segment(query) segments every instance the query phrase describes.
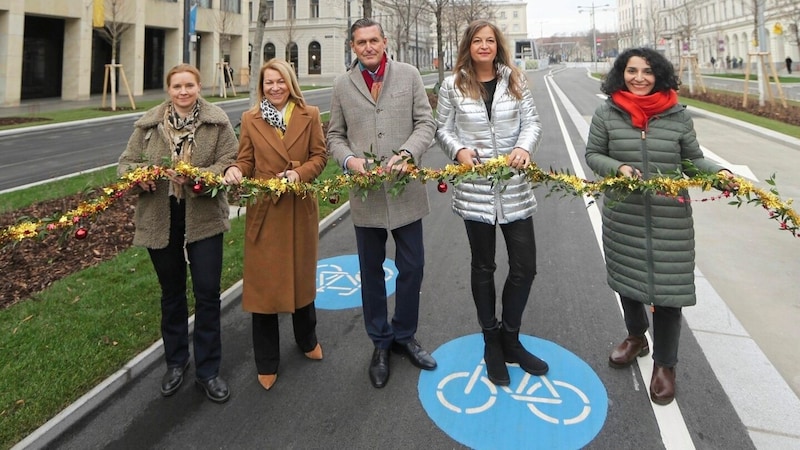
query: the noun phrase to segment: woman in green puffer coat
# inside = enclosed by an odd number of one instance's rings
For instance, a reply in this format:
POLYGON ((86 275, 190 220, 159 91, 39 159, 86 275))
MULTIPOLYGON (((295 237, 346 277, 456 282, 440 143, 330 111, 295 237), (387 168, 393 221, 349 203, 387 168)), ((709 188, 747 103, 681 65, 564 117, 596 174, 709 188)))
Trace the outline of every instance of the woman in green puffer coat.
MULTIPOLYGON (((615 368, 628 367, 636 358, 649 354, 649 345, 645 334, 650 326, 644 304, 653 305, 654 367, 649 391, 653 403, 667 404, 673 401, 675 393, 675 369, 681 323, 681 308, 695 304, 694 269, 694 237, 692 213, 688 192, 681 192, 679 198, 635 192, 618 197, 607 193, 603 208, 603 241, 609 286, 620 295, 628 337, 612 351, 608 363, 615 368)), ((645 179, 680 170, 689 175, 697 172, 721 172, 732 178, 731 172, 705 159, 698 143, 692 120, 685 107, 677 103, 678 79, 670 62, 655 50, 644 48, 627 49, 616 60, 601 88, 610 98, 597 109, 592 120, 585 158, 590 168, 601 177, 620 175, 645 179), (691 162, 687 170, 683 164, 684 160, 691 162)))

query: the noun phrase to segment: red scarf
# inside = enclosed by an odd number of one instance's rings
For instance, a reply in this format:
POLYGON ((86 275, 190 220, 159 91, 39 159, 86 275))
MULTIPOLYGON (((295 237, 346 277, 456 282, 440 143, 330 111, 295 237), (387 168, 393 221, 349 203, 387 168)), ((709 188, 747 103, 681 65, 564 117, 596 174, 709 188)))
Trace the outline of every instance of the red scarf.
POLYGON ((366 67, 362 69, 361 73, 374 100, 375 100, 376 102, 382 88, 387 58, 384 52, 376 74, 373 76, 366 67))
POLYGON ((646 131, 650 118, 667 110, 677 104, 677 92, 671 89, 667 91, 656 92, 645 96, 636 95, 628 91, 621 90, 613 93, 611 97, 615 104, 630 114, 633 125, 638 128, 646 131))

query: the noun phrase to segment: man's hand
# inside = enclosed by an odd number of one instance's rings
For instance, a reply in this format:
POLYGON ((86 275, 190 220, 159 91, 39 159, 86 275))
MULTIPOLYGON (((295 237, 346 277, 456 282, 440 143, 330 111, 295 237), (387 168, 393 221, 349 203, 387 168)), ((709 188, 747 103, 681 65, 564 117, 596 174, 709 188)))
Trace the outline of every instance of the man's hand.
POLYGON ((367 161, 366 159, 353 156, 347 160, 347 167, 348 171, 358 173, 366 173, 366 167, 367 161))

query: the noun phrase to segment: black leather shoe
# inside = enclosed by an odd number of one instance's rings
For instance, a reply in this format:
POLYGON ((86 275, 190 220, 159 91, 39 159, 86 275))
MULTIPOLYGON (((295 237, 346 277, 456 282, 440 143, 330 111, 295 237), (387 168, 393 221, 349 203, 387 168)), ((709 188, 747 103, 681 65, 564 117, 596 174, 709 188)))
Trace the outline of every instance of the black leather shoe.
POLYGON ((168 368, 162 379, 161 390, 162 396, 167 397, 171 396, 179 389, 182 384, 185 372, 188 368, 190 363, 188 361, 182 366, 168 368))
POLYGON ((406 343, 393 342, 392 349, 395 353, 402 353, 408 356, 411 363, 420 369, 429 370, 436 368, 437 364, 433 357, 425 350, 421 346, 415 339, 413 339, 406 343))
POLYGON ((202 381, 198 379, 196 383, 199 388, 204 391, 208 399, 216 403, 224 403, 230 398, 230 392, 227 383, 221 377, 217 376, 208 380, 202 381))
POLYGON ((387 383, 390 373, 390 366, 389 362, 390 358, 389 350, 385 349, 375 348, 372 357, 369 368, 369 378, 374 388, 383 388, 387 383))

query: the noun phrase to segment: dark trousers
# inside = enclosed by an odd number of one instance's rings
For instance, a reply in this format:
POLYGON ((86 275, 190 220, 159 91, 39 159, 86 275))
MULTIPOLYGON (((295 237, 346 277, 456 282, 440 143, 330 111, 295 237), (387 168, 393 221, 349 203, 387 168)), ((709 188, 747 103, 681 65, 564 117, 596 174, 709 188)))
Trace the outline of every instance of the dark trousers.
MULTIPOLYGON (((252 313, 252 337, 256 367, 259 374, 264 375, 277 373, 280 360, 279 321, 278 314, 268 314, 252 313)), ((292 315, 293 330, 296 343, 301 350, 305 353, 314 349, 318 342, 315 331, 317 322, 314 302, 302 308, 297 309, 292 315)))
MULTIPOLYGON (((682 316, 682 309, 678 307, 655 306, 653 312, 653 361, 661 367, 674 367, 678 360, 677 356, 678 350, 682 316)), ((625 324, 629 334, 639 336, 643 335, 650 328, 645 306, 642 302, 621 296, 621 303, 623 308, 625 324)))
MULTIPOLYGON (((533 220, 529 218, 499 225, 505 240, 509 261, 509 270, 502 292, 502 320, 504 327, 510 331, 518 331, 521 326, 522 316, 527 303, 531 287, 536 274, 536 250, 533 220)), ((471 287, 480 326, 486 330, 493 329, 497 327, 496 308, 496 299, 494 275, 496 268, 495 258, 496 248, 496 225, 474 221, 464 220, 471 251, 471 287)))
POLYGON ((168 247, 161 249, 148 249, 161 289, 161 309, 162 313, 161 330, 164 344, 167 367, 181 367, 189 360, 188 331, 187 278, 187 257, 189 263, 195 300, 194 345, 194 356, 196 368, 196 377, 201 380, 205 380, 216 377, 219 372, 221 357, 220 290, 223 249, 223 238, 221 234, 186 245, 186 253, 184 253, 185 203, 180 203, 171 197, 170 218, 170 235, 168 247))
POLYGON ((361 276, 363 313, 367 334, 377 348, 389 348, 393 341, 404 343, 413 339, 417 329, 421 287, 424 269, 424 254, 422 221, 420 220, 390 231, 395 241, 396 253, 395 261, 399 273, 396 282, 395 309, 390 325, 388 319, 387 296, 383 263, 386 257, 386 244, 389 231, 381 228, 355 227, 355 231, 361 276))

